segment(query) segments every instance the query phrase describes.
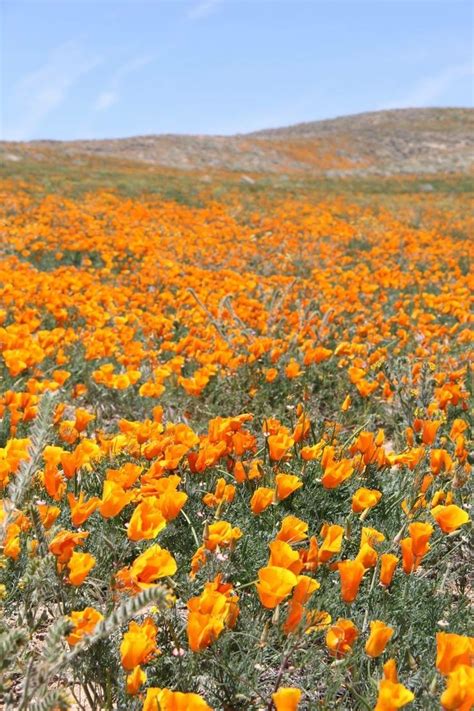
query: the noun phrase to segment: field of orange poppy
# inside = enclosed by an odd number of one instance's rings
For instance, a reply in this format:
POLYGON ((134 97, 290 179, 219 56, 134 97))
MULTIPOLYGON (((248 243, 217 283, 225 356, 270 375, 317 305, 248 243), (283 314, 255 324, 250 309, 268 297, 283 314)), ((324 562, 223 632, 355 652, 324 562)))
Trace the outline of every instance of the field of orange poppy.
POLYGON ((95 167, 79 191, 81 168, 51 166, 20 178, 5 174, 1 187, 2 259, 0 266, 0 529, 2 552, 0 559, 0 690, 7 710, 84 709, 258 711, 442 709, 468 711, 474 703, 474 638, 469 636, 469 478, 473 461, 469 404, 472 388, 471 261, 473 220, 468 193, 450 176, 426 193, 416 188, 426 177, 397 177, 335 183, 269 180, 244 184, 233 175, 203 175, 151 174, 156 190, 146 189, 146 173, 139 173, 132 191, 134 167, 115 162, 106 176, 95 167))

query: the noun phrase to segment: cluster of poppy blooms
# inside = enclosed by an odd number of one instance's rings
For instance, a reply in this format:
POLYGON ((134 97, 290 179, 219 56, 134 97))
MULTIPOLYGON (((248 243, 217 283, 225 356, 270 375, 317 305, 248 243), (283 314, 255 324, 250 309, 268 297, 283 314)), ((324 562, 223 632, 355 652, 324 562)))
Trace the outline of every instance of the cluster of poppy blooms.
MULTIPOLYGON (((317 206, 288 201, 269 216, 254 214, 243 225, 221 204, 198 209, 146 200, 136 203, 107 194, 88 196, 80 203, 50 196, 37 205, 23 195, 10 199, 7 220, 10 253, 0 268, 0 351, 7 388, 0 394, 0 415, 8 432, 0 454, 0 487, 5 500, 0 515, 4 526, 3 555, 10 568, 42 553, 30 509, 9 509, 9 488, 29 454, 29 428, 35 421, 43 392, 59 391, 51 440, 43 449, 33 484, 33 501, 58 578, 68 590, 81 588, 84 600, 96 570, 110 583, 112 599, 133 596, 163 581, 171 587, 170 605, 184 604, 186 635, 173 650, 176 655, 202 653, 237 628, 244 606, 257 604, 284 636, 321 634, 329 663, 350 656, 362 640, 368 658, 382 657, 399 631, 380 618, 358 626, 350 614, 351 606, 367 590, 369 577, 389 592, 396 577, 417 575, 432 547, 461 530, 470 521, 463 502, 469 468, 465 351, 468 343, 467 278, 459 264, 469 247, 450 236, 435 240, 443 214, 431 226, 416 230, 381 207, 375 227, 370 209, 343 204, 339 198, 317 206), (209 388, 225 388, 244 381, 249 405, 262 395, 295 391, 300 401, 293 422, 284 424, 268 411, 214 417, 197 417, 209 388), (247 519, 266 532, 267 559, 250 582, 228 577, 226 565, 247 533, 245 522, 232 523, 237 499, 244 502, 247 519), (319 525, 288 512, 311 482, 324 497, 344 485, 349 493, 345 516, 319 525), (388 425, 375 428, 364 423, 372 407, 379 415, 401 407, 414 390, 420 403, 396 443, 388 425), (342 396, 335 390, 330 417, 314 417, 310 382, 333 372, 344 382, 342 396), (190 524, 197 543, 183 563, 159 541, 180 516, 190 524), (386 530, 378 512, 403 472, 410 480, 398 505, 404 523, 398 536, 386 530), (98 531, 117 531, 132 554, 105 570, 94 540, 98 531), (130 396, 128 415, 103 424, 94 402, 114 396, 130 396), (323 585, 335 584, 348 616, 335 619, 316 603, 323 585), (426 363, 435 387, 426 403, 421 400, 426 363), (182 579, 198 594, 179 600, 182 579), (369 229, 362 255, 353 247, 369 229), (71 267, 65 258, 74 250, 80 264, 71 267), (136 403, 149 414, 133 420, 136 403), (350 419, 353 413, 365 413, 360 424, 350 419), (22 210, 10 209, 16 199, 22 210), (405 358, 405 369, 394 367, 405 358)), ((124 629, 119 650, 126 694, 142 698, 144 710, 210 709, 202 695, 146 685, 159 648, 160 628, 154 616, 148 615, 124 629)), ((462 635, 441 632, 437 637, 437 669, 447 680, 441 700, 444 709, 466 711, 472 703, 472 640, 462 635)), ((414 700, 414 693, 398 680, 397 663, 391 656, 383 665, 375 710, 392 711, 414 700)), ((72 629, 66 640, 71 648, 92 633, 107 611, 92 604, 68 611, 72 629)), ((291 711, 305 701, 302 689, 282 685, 270 694, 276 711, 291 711)))

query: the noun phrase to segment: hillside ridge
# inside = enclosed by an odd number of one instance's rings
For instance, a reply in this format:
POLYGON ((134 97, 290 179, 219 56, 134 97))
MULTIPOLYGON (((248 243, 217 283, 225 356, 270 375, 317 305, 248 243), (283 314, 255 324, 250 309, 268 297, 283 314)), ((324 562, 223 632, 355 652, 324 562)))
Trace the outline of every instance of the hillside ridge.
POLYGON ((228 136, 216 135, 155 134, 122 138, 74 140, 69 141, 45 140, 0 143, 0 159, 21 160, 25 158, 36 160, 54 159, 64 161, 81 154, 146 163, 187 171, 229 170, 254 174, 265 173, 295 173, 336 176, 353 175, 454 172, 470 172, 474 164, 474 108, 424 108, 420 109, 394 109, 363 113, 228 136))

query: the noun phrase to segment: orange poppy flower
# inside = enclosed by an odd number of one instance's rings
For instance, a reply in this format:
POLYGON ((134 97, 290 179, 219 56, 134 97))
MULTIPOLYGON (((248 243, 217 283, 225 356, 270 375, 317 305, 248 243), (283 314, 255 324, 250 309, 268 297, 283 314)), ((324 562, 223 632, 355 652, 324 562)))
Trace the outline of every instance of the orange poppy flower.
POLYGON ((66 488, 65 482, 63 476, 56 466, 46 465, 42 478, 42 482, 46 491, 55 501, 59 501, 64 495, 66 488))
POLYGON ((335 524, 331 525, 323 526, 322 534, 324 538, 319 550, 319 562, 324 563, 328 561, 331 557, 340 552, 344 533, 344 527, 335 524))
POLYGON ((365 651, 368 656, 373 657, 378 657, 383 653, 388 642, 393 635, 394 631, 392 628, 381 621, 375 620, 370 623, 370 634, 365 645, 365 651))
POLYGON ((262 460, 257 459, 250 462, 248 470, 248 475, 247 473, 246 478, 251 481, 255 479, 259 479, 263 477, 262 460))
POLYGON ((159 499, 156 497, 147 497, 136 507, 128 524, 127 534, 130 539, 136 541, 154 539, 158 533, 166 527, 166 520, 163 515, 159 506, 159 499))
POLYGON ((320 588, 319 582, 305 575, 298 575, 298 581, 296 586, 293 591, 292 600, 303 605, 307 603, 314 592, 320 588))
POLYGON ((96 497, 92 497, 86 501, 84 498, 84 492, 81 492, 77 500, 72 493, 68 493, 67 497, 71 511, 71 519, 73 526, 79 526, 87 520, 92 513, 96 510, 100 503, 100 499, 96 497))
POLYGON ((131 491, 126 492, 122 487, 122 486, 114 481, 106 480, 103 484, 103 491, 99 511, 104 518, 110 518, 114 517, 120 513, 124 507, 134 500, 137 492, 131 491))
POLYGON ((341 406, 341 411, 345 412, 348 411, 352 403, 352 400, 350 395, 348 394, 344 400, 341 406))
POLYGON ((142 711, 177 711, 212 711, 211 708, 199 694, 190 693, 174 692, 168 689, 163 689, 152 687, 147 690, 143 706, 142 711))
POLYGON ((310 431, 311 426, 311 422, 309 418, 302 405, 299 405, 297 409, 298 416, 298 420, 293 432, 293 438, 295 442, 300 442, 307 437, 310 431))
POLYGON ((316 364, 324 361, 331 357, 333 350, 329 349, 322 346, 318 346, 313 348, 309 348, 306 352, 304 360, 304 365, 316 364))
POLYGON ((281 431, 276 434, 268 436, 267 442, 268 444, 270 458, 274 461, 279 461, 283 459, 287 453, 289 449, 293 446, 294 442, 293 438, 289 436, 285 431, 281 431))
POLYGON ((276 536, 276 540, 281 540, 289 543, 293 543, 305 540, 307 537, 308 524, 295 516, 290 515, 283 518, 279 531, 276 536))
POLYGON ((447 687, 441 696, 440 701, 445 711, 470 711, 474 705, 474 668, 467 665, 460 665, 448 674, 447 687))
POLYGON ((389 680, 395 683, 398 683, 398 676, 396 662, 394 658, 389 658, 383 666, 383 678, 389 680))
POLYGON ((95 442, 84 438, 76 447, 73 452, 65 452, 61 453, 60 458, 61 464, 65 475, 67 479, 71 479, 81 467, 89 466, 92 459, 100 458, 101 453, 95 442))
POLYGON ((300 550, 300 558, 303 563, 303 569, 307 571, 314 571, 317 569, 319 562, 319 548, 317 540, 315 536, 310 537, 310 544, 308 548, 300 550))
POLYGON ((234 627, 239 611, 238 604, 238 598, 235 594, 232 585, 222 583, 218 575, 212 582, 206 584, 201 595, 190 599, 187 604, 189 610, 187 628, 188 641, 192 651, 196 652, 206 648, 216 640, 225 627, 234 627))
POLYGON ((366 542, 374 548, 378 543, 385 541, 385 535, 376 529, 368 527, 362 527, 360 546, 362 547, 366 542))
POLYGON ((270 383, 274 381, 278 376, 278 370, 274 368, 270 368, 265 371, 265 380, 270 383))
POLYGON ((156 643, 157 628, 151 619, 147 618, 141 625, 131 620, 129 624, 128 630, 124 635, 120 646, 121 662, 125 670, 130 671, 139 665, 148 661, 158 651, 156 643))
POLYGON ((376 705, 373 711, 396 711, 415 699, 414 694, 401 684, 393 682, 387 679, 382 679, 379 684, 379 691, 376 705))
POLYGON ((413 555, 417 558, 424 556, 429 549, 429 544, 428 542, 433 532, 433 528, 430 524, 418 522, 409 525, 409 532, 412 543, 412 549, 413 555))
POLYGON ((427 445, 431 444, 435 441, 437 432, 441 424, 441 420, 432 421, 428 420, 415 420, 414 427, 415 431, 421 432, 422 443, 427 445))
POLYGON ((284 633, 288 635, 298 630, 302 622, 304 616, 305 610, 304 606, 300 603, 291 598, 288 604, 288 613, 282 628, 284 633))
POLYGON ((406 574, 411 574, 415 569, 416 571, 417 563, 416 559, 413 553, 412 541, 411 537, 406 537, 400 541, 400 546, 402 550, 402 561, 403 569, 406 574))
POLYGON ((302 692, 300 689, 292 687, 282 687, 272 694, 272 698, 276 711, 296 711, 302 696, 302 692))
POLYGON ((17 560, 21 552, 20 533, 21 532, 20 527, 15 524, 10 524, 7 528, 5 538, 3 544, 3 552, 5 556, 13 560, 17 560))
POLYGON ((328 628, 331 623, 332 619, 330 614, 325 611, 312 610, 307 612, 306 619, 306 635, 314 632, 318 632, 324 629, 328 628))
POLYGON ((399 561, 399 558, 393 554, 385 553, 380 556, 381 569, 380 572, 380 584, 388 588, 391 584, 396 567, 399 561))
POLYGON ((468 429, 468 423, 463 420, 459 418, 457 418, 453 421, 449 435, 449 436, 452 441, 455 441, 459 435, 460 435, 468 429))
POLYGON ((301 367, 299 363, 292 357, 289 362, 285 368, 285 373, 288 379, 293 379, 299 377, 301 374, 301 367))
POLYGON ((267 487, 260 487, 255 490, 252 496, 250 502, 250 506, 252 513, 258 515, 264 511, 273 503, 275 495, 275 490, 267 487))
POLYGON ((226 484, 225 478, 218 478, 216 485, 215 492, 205 494, 203 498, 203 503, 210 507, 216 507, 223 502, 231 503, 234 498, 236 489, 232 484, 226 484))
POLYGON ((92 633, 99 622, 104 619, 103 615, 98 611, 90 606, 81 611, 74 611, 69 615, 69 619, 74 627, 72 631, 67 638, 68 643, 73 646, 79 642, 83 637, 92 633))
POLYGON ((447 506, 439 505, 431 509, 431 514, 435 519, 442 531, 449 534, 456 530, 469 521, 469 516, 466 511, 455 505, 453 504, 447 506))
POLYGON ((277 496, 279 500, 283 500, 290 496, 294 492, 303 486, 303 483, 300 478, 294 475, 288 474, 280 473, 275 476, 277 496))
POLYGON ((376 566, 378 557, 376 550, 366 543, 361 546, 359 552, 356 557, 356 560, 361 562, 365 569, 371 568, 376 566))
POLYGON ((162 494, 158 498, 158 505, 163 516, 167 522, 174 520, 178 516, 188 499, 188 495, 182 491, 177 491, 173 488, 169 488, 162 494))
POLYGON ((143 470, 143 467, 137 465, 132 462, 127 462, 119 469, 107 469, 106 474, 106 480, 114 482, 120 485, 124 489, 130 488, 137 480, 143 470))
POLYGON ((85 430, 88 424, 95 419, 95 415, 82 408, 77 408, 74 414, 75 414, 74 428, 79 432, 85 430))
POLYGON ((61 509, 56 506, 49 506, 46 504, 37 504, 38 513, 39 513, 42 524, 46 530, 49 530, 56 520, 61 513, 61 509))
POLYGON ((224 629, 228 610, 228 603, 226 597, 217 592, 210 593, 206 596, 205 611, 200 610, 202 601, 200 597, 194 598, 187 603, 190 611, 188 618, 187 630, 189 645, 192 651, 196 652, 206 648, 216 640, 224 629), (195 601, 199 604, 194 606, 195 601))
POLYGON ((369 489, 362 487, 357 490, 353 495, 352 500, 352 511, 356 513, 375 507, 379 502, 382 496, 381 492, 373 489, 369 489))
POLYGON ((291 570, 294 574, 298 575, 303 567, 303 563, 300 559, 298 552, 293 550, 289 544, 281 540, 277 540, 269 543, 270 553, 270 557, 268 563, 269 566, 274 566, 291 570))
POLYGON ((326 442, 322 441, 312 446, 307 446, 303 447, 300 451, 301 458, 305 461, 313 461, 321 456, 326 445, 326 442))
POLYGON ((358 560, 345 560, 337 564, 341 582, 341 596, 344 602, 349 603, 353 602, 357 596, 359 589, 365 570, 364 566, 358 560))
POLYGON ((73 553, 74 548, 78 545, 81 545, 89 535, 89 532, 73 532, 65 530, 61 530, 51 541, 49 545, 49 549, 57 558, 58 564, 63 564, 69 561, 73 553))
POLYGON ((177 570, 177 565, 175 560, 171 554, 166 550, 155 544, 138 556, 129 568, 124 568, 117 573, 117 579, 124 587, 128 587, 137 592, 152 586, 161 578, 174 575, 177 570))
POLYGON ((207 552, 204 546, 200 546, 195 552, 192 557, 190 567, 191 569, 189 574, 191 578, 194 578, 200 569, 207 561, 207 552))
POLYGON ((126 682, 126 690, 129 695, 137 695, 140 689, 147 680, 147 674, 140 666, 136 666, 131 673, 127 675, 126 682))
POLYGON ((73 552, 67 564, 70 572, 68 578, 69 583, 75 586, 81 585, 90 571, 96 564, 96 558, 90 554, 79 552, 73 552))
POLYGON ((437 649, 436 666, 439 671, 445 675, 453 671, 460 665, 472 665, 474 662, 474 638, 451 633, 439 632, 436 636, 437 649))
POLYGON ((232 527, 229 522, 222 520, 209 525, 204 545, 209 551, 214 551, 218 546, 222 548, 228 547, 232 548, 237 540, 243 535, 241 530, 237 527, 232 527))
POLYGON ((354 644, 360 632, 352 621, 344 618, 340 618, 328 629, 326 636, 326 644, 332 656, 334 656, 339 659, 351 651, 354 644))
POLYGON ((362 379, 355 383, 355 385, 360 395, 365 398, 370 396, 379 386, 378 382, 372 382, 362 379))
POLYGON ((243 463, 239 460, 235 462, 233 470, 233 474, 237 483, 240 484, 244 482, 248 478, 243 463))
POLYGON ((260 601, 265 608, 273 609, 289 595, 297 583, 297 576, 291 571, 284 568, 273 566, 267 566, 259 570, 258 575, 259 582, 256 585, 260 601))
POLYGON ((454 463, 451 457, 447 451, 443 449, 432 449, 430 453, 430 467, 433 475, 438 475, 442 472, 448 473, 454 468, 454 463))
POLYGON ((324 472, 321 481, 324 488, 329 489, 337 488, 341 484, 352 475, 354 471, 354 467, 351 459, 341 459, 343 460, 329 462, 324 468, 324 472))

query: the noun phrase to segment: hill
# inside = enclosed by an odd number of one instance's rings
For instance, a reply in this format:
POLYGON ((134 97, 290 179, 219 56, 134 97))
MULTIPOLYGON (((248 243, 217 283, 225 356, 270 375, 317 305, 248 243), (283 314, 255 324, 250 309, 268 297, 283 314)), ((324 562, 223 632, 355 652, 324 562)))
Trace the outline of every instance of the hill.
POLYGON ((470 172, 474 162, 474 109, 459 108, 400 109, 367 113, 232 136, 176 135, 153 135, 114 139, 65 141, 35 141, 23 143, 4 142, 0 144, 0 157, 12 161, 27 159, 65 162, 82 155, 146 163, 174 169, 192 171, 236 171, 254 174, 264 173, 339 176, 362 175, 386 175, 449 172, 470 172))

